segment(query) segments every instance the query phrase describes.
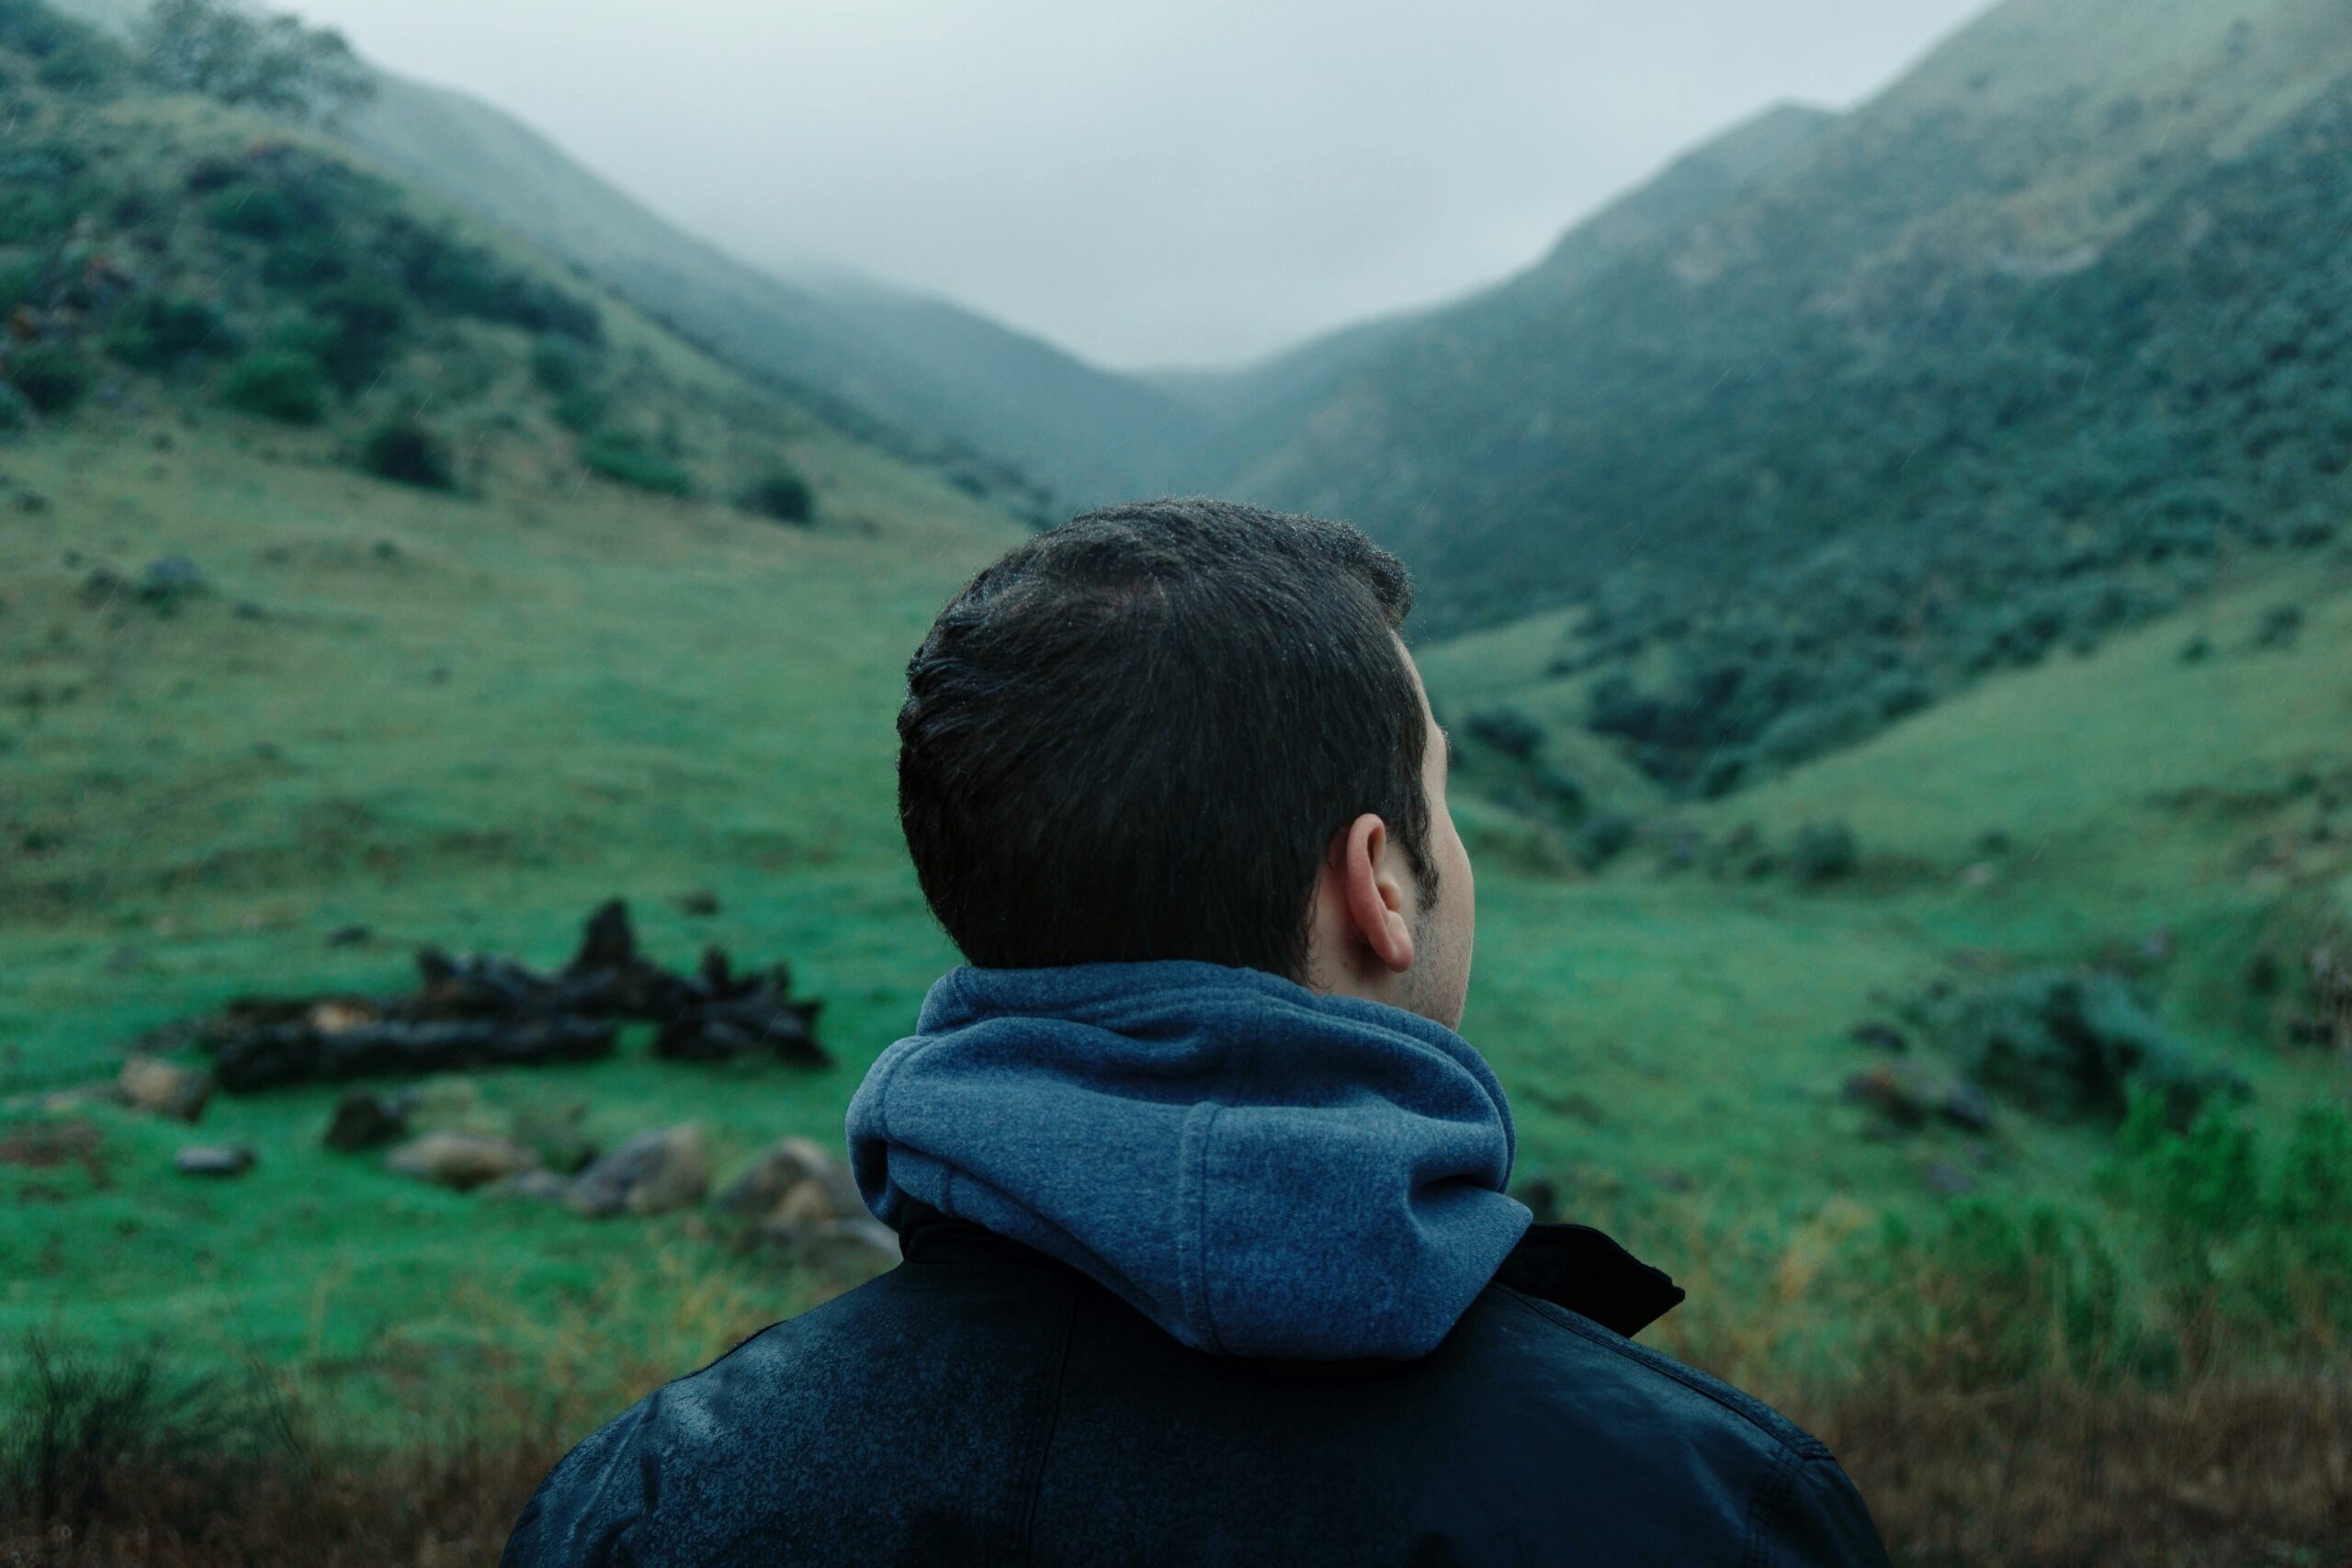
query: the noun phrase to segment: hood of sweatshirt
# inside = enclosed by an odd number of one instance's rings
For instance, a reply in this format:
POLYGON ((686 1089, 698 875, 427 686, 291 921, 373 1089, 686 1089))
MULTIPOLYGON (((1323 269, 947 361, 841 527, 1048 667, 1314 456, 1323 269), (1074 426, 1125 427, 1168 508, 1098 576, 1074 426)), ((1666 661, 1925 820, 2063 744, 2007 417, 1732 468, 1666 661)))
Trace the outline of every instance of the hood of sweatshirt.
POLYGON ((1090 1276, 1182 1342, 1211 1354, 1293 1359, 1413 1359, 1432 1350, 1490 1279, 1530 1224, 1529 1211, 1506 1194, 1515 1139, 1503 1090, 1477 1052, 1452 1030, 1394 1007, 1314 992, 1267 972, 1173 961, 1022 970, 954 969, 930 988, 914 1032, 878 1057, 852 1100, 846 1124, 853 1169, 868 1207, 893 1226, 911 1199, 1050 1255, 1090 1276))

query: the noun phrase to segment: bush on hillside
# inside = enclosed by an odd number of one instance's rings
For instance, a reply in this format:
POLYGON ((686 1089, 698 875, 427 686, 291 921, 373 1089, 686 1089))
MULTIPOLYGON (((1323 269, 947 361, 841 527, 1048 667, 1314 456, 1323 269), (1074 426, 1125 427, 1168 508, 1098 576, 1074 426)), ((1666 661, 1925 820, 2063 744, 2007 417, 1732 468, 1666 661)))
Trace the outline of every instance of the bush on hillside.
POLYGON ((92 376, 86 361, 73 348, 62 344, 41 344, 20 349, 10 357, 7 367, 7 379, 32 408, 44 414, 64 412, 79 401, 86 391, 92 376))
POLYGON ((361 390, 379 378, 397 356, 398 339, 407 321, 408 308, 399 292, 380 278, 362 276, 345 278, 314 292, 305 303, 316 327, 312 351, 334 386, 346 395, 361 390))
POLYGON ((381 423, 369 432, 360 449, 360 465, 368 472, 388 480, 426 490, 454 491, 457 481, 454 460, 447 443, 416 419, 401 415, 381 423))
POLYGON ((1464 722, 1471 736, 1516 760, 1526 761, 1532 757, 1544 739, 1543 728, 1518 708, 1504 704, 1472 712, 1464 722))
POLYGON ((1799 884, 1818 886, 1843 879, 1858 870, 1860 860, 1859 839, 1850 827, 1840 820, 1803 825, 1794 835, 1789 852, 1789 865, 1799 884))
POLYGON ((106 349, 116 358, 137 368, 158 371, 170 369, 194 359, 233 352, 236 344, 224 318, 216 305, 196 297, 158 290, 135 297, 118 312, 106 335, 106 349))
POLYGON ((625 433, 605 432, 582 440, 579 453, 582 463, 593 472, 624 485, 654 493, 682 497, 693 494, 695 486, 691 476, 684 468, 639 437, 625 433))
POLYGON ((745 488, 737 501, 741 509, 786 524, 804 525, 813 520, 814 494, 807 479, 796 470, 780 466, 768 470, 745 488))
POLYGON ((222 399, 229 406, 252 414, 294 424, 315 423, 326 408, 328 385, 325 372, 316 356, 294 349, 259 349, 240 358, 229 367, 222 384, 222 399))
POLYGON ((2245 1087, 2232 1075, 2197 1069, 2183 1043, 2162 1023, 2150 998, 2122 976, 2108 970, 2032 969, 1927 998, 1913 1010, 1914 1017, 1973 1080, 2037 1113, 2055 1118, 2120 1121, 2138 1089, 2158 1095, 2173 1125, 2185 1127, 2209 1099, 2240 1097, 2245 1087))
POLYGON ((115 75, 124 64, 119 51, 93 28, 62 16, 41 0, 0 0, 0 49, 35 61, 35 74, 42 85, 60 91, 73 91, 96 85, 115 75))
POLYGON ((305 27, 293 16, 254 13, 222 0, 154 0, 136 35, 147 73, 165 86, 297 119, 330 120, 376 92, 375 78, 337 30, 305 27))

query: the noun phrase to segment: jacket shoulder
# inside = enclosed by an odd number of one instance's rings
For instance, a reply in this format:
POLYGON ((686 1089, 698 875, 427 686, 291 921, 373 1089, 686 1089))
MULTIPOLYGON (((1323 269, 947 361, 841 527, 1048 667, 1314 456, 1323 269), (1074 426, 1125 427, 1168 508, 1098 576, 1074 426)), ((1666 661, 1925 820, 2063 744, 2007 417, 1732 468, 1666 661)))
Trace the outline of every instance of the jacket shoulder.
POLYGON ((1770 1449, 1784 1450, 1801 1461, 1832 1457, 1826 1446, 1770 1405, 1727 1383, 1626 1337, 1558 1304, 1507 1286, 1497 1285, 1495 1293, 1570 1337, 1561 1345, 1582 1362, 1600 1358, 1604 1365, 1614 1363, 1623 1376, 1649 1385, 1654 1393, 1696 1420, 1722 1426, 1770 1449))
POLYGON ((886 1561, 982 1561, 1001 1554, 1036 1445, 1068 1318, 1068 1282, 1045 1269, 902 1266, 820 1306, 763 1330, 698 1372, 661 1388, 583 1442, 555 1468, 526 1507, 502 1560, 504 1568, 556 1565, 886 1561))

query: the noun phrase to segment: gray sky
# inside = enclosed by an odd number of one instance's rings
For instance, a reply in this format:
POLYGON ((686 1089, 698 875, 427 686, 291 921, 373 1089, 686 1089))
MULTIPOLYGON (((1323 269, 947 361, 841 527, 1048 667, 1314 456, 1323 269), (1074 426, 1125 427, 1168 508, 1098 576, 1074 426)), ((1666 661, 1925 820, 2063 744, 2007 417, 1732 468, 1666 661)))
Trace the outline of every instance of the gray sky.
POLYGON ((758 265, 833 264, 954 299, 1118 367, 1234 363, 1342 321, 1450 295, 1511 271, 1542 252, 1566 224, 1715 129, 1783 97, 1843 107, 1874 92, 1984 3, 1980 0, 295 0, 383 64, 492 99, 672 220, 758 265))

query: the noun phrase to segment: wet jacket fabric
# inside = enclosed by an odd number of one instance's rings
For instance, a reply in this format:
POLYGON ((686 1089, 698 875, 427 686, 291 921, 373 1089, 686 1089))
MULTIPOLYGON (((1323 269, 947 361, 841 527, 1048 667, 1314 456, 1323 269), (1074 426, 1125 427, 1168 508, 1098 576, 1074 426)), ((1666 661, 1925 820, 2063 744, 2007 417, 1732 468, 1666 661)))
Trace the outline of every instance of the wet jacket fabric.
POLYGON ((1501 1193, 1511 1153, 1509 1111, 1483 1061, 1453 1032, 1372 1004, 1317 998, 1280 979, 1209 966, 1114 965, 1126 975, 1044 972, 1037 987, 961 970, 933 989, 918 1033, 878 1059, 850 1113, 854 1165, 866 1199, 899 1233, 904 1262, 877 1280, 754 1337, 707 1369, 655 1392, 580 1446, 541 1483, 507 1545, 505 1567, 714 1564, 1884 1564, 1866 1508, 1826 1449, 1764 1405, 1629 1339, 1683 1298, 1668 1279, 1585 1227, 1533 1224, 1501 1193))

